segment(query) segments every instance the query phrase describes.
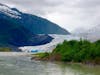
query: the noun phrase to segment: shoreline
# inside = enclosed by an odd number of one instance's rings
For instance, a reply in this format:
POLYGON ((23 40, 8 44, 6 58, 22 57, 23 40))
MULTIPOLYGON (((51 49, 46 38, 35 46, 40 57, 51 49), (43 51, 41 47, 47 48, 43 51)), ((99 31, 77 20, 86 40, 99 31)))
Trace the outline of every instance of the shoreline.
POLYGON ((0 56, 32 56, 33 53, 20 52, 0 52, 0 56))
POLYGON ((100 64, 90 63, 92 62, 87 63, 79 62, 69 62, 65 61, 67 62, 62 61, 58 61, 54 60, 53 61, 49 60, 45 60, 36 58, 37 57, 32 57, 31 60, 39 61, 50 62, 54 62, 66 64, 73 64, 80 65, 84 65, 93 67, 94 65, 94 67, 99 66, 100 66, 100 64))
MULTIPOLYGON (((100 66, 100 64, 99 63, 95 63, 94 60, 83 61, 83 62, 74 62, 74 61, 71 61, 69 62, 69 61, 63 61, 59 59, 58 61, 58 58, 56 58, 56 56, 49 56, 49 57, 44 57, 44 58, 42 58, 38 54, 35 54, 33 57, 31 57, 31 60, 36 60, 36 61, 46 61, 46 62, 60 62, 60 63, 64 63, 64 64, 81 64, 81 65, 88 65, 88 66, 100 66)), ((58 57, 58 56, 57 56, 58 57)))
POLYGON ((30 60, 42 61, 53 62, 58 62, 66 64, 79 64, 93 66, 100 66, 100 64, 96 64, 96 63, 90 61, 84 62, 72 62, 74 61, 69 62, 65 61, 65 62, 60 60, 56 60, 51 57, 47 57, 43 58, 39 57, 38 54, 29 53, 23 52, 0 52, 0 56, 2 57, 3 56, 15 56, 13 57, 22 56, 27 56, 32 58, 30 60))

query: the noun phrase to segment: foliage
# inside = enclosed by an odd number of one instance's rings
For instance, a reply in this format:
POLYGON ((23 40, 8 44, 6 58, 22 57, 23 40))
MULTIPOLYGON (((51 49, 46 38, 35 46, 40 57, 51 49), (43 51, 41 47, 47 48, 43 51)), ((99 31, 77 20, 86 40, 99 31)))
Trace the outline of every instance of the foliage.
POLYGON ((7 47, 0 47, 0 52, 9 52, 13 50, 7 47))
MULTIPOLYGON (((65 41, 61 44, 58 44, 56 48, 55 48, 51 54, 51 56, 54 55, 60 54, 61 55, 61 59, 62 61, 73 62, 85 62, 90 61, 91 63, 91 61, 95 63, 100 63, 100 40, 99 40, 95 42, 91 42, 86 40, 82 40, 78 41, 76 40, 73 40, 69 41, 65 41)), ((50 57, 50 54, 49 55, 50 57)))
POLYGON ((35 55, 38 56, 40 58, 45 58, 49 56, 51 54, 49 53, 45 52, 47 53, 39 53, 35 55))

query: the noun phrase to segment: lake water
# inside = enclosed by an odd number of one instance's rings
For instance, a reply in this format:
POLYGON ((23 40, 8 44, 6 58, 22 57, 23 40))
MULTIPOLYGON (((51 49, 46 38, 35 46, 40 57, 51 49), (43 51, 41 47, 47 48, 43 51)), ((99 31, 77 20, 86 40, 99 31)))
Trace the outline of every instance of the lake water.
POLYGON ((14 56, 0 56, 0 75, 100 75, 100 66, 94 66, 96 67, 92 66, 81 65, 75 64, 66 64, 54 62, 46 62, 40 61, 30 60, 30 57, 22 56, 12 57, 14 56))

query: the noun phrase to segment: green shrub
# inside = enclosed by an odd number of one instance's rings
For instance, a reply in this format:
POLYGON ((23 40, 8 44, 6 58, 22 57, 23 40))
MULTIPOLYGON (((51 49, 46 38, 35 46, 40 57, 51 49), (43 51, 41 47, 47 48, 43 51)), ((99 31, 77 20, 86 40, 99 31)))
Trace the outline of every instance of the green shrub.
POLYGON ((8 52, 12 51, 12 49, 7 47, 0 47, 0 52, 8 52))
POLYGON ((64 61, 70 61, 79 62, 83 62, 89 60, 93 60, 97 58, 100 58, 100 40, 97 41, 92 43, 92 42, 86 40, 82 40, 78 41, 76 40, 73 40, 69 41, 65 41, 61 44, 57 45, 57 46, 51 54, 55 54, 59 53, 61 56, 61 60, 64 61))
POLYGON ((45 58, 49 56, 50 54, 46 52, 47 53, 39 53, 37 54, 39 58, 45 58))
POLYGON ((60 60, 69 62, 73 61, 74 62, 79 62, 92 61, 98 63, 100 62, 100 40, 99 40, 95 42, 91 42, 86 40, 82 40, 82 38, 80 41, 74 40, 69 41, 65 41, 61 44, 58 44, 55 49, 54 49, 52 53, 46 53, 40 54, 40 57, 45 58, 43 57, 48 57, 54 55, 52 56, 59 54, 60 56, 60 60))

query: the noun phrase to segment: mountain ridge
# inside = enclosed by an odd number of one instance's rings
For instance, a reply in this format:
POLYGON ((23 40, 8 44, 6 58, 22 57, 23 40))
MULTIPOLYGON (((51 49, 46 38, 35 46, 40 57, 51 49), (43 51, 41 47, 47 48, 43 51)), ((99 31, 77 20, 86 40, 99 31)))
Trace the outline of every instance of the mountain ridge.
POLYGON ((18 22, 18 20, 21 20, 20 15, 21 17, 21 13, 20 13, 16 11, 12 11, 16 9, 13 9, 13 10, 8 7, 8 6, 1 4, 0 5, 0 47, 14 47, 29 46, 33 46, 46 44, 52 41, 53 38, 48 35, 40 35, 34 34, 26 27, 25 27, 18 22))
POLYGON ((4 18, 8 18, 13 20, 14 21, 15 21, 19 24, 23 26, 29 30, 34 34, 70 34, 68 31, 56 24, 51 22, 48 20, 44 18, 34 15, 26 13, 24 13, 15 8, 11 8, 7 6, 2 4, 4 6, 2 7, 1 5, 2 9, 3 9, 5 10, 0 10, 0 14, 1 12, 2 16, 4 16, 4 18), (2 13, 2 11, 4 11, 3 14, 2 13))

